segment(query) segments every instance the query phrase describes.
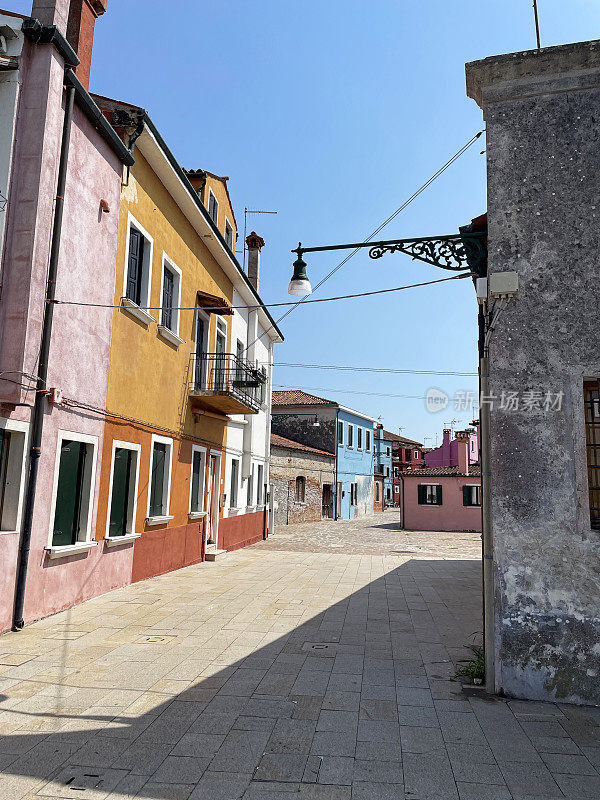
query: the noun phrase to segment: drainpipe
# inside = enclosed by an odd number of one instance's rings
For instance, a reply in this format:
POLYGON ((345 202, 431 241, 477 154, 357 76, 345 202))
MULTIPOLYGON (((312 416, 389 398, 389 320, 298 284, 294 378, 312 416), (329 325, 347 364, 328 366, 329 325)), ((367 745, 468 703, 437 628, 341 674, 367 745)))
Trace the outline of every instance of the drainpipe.
MULTIPOLYGON (((493 538, 490 501, 490 411, 489 404, 480 402, 480 455, 482 490, 482 556, 484 645, 486 672, 486 691, 490 694, 495 694, 495 644, 494 599, 493 538)), ((479 312, 479 380, 480 398, 489 398, 489 354, 486 342, 487 312, 480 305, 479 312)))
POLYGON ((405 529, 405 502, 404 481, 404 477, 402 473, 400 473, 401 485, 401 525, 402 529, 405 529))
POLYGON ((338 497, 338 452, 339 454, 338 435, 339 409, 337 409, 336 412, 335 422, 334 439, 335 476, 334 491, 334 521, 339 520, 338 497))
POLYGON ((41 451, 47 384, 48 362, 52 331, 55 291, 60 248, 71 129, 76 88, 69 83, 66 90, 65 107, 52 239, 46 293, 35 400, 32 421, 32 434, 30 454, 30 464, 27 484, 23 526, 20 543, 13 621, 13 630, 20 631, 24 625, 23 613, 32 528, 33 513, 36 495, 39 462, 41 451))

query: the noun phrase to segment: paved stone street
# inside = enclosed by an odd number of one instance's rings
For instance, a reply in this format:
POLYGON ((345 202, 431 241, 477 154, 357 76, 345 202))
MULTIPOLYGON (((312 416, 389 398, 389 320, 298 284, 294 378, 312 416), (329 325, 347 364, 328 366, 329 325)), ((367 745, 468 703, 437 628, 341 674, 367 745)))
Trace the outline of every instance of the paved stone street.
POLYGON ((183 800, 478 800, 600 797, 600 709, 465 698, 451 676, 472 634, 480 631, 480 564, 476 557, 478 536, 467 534, 405 534, 394 529, 394 511, 358 523, 337 523, 342 547, 336 547, 333 525, 298 526, 298 547, 294 548, 294 530, 280 531, 269 541, 203 564, 124 588, 0 638, 0 800, 44 798, 183 800))

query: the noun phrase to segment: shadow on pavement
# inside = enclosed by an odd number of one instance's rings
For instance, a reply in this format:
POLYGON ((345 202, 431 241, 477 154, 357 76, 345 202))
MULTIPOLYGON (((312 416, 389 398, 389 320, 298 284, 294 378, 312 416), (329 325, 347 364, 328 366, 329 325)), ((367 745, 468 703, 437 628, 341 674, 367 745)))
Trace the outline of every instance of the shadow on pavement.
MULTIPOLYGON (((433 742, 442 743, 433 699, 456 703, 456 711, 465 705, 458 686, 450 680, 472 632, 480 630, 480 567, 477 561, 412 559, 385 573, 305 621, 294 624, 306 608, 299 586, 295 596, 286 591, 281 607, 267 606, 251 620, 226 617, 220 630, 206 622, 215 615, 201 582, 207 566, 188 567, 200 578, 197 590, 185 592, 176 612, 159 621, 160 605, 148 603, 148 626, 131 631, 127 605, 168 593, 173 574, 120 590, 118 609, 123 607, 123 634, 114 628, 114 613, 107 617, 106 630, 92 645, 99 657, 78 666, 78 612, 88 604, 80 605, 66 625, 64 614, 36 624, 65 643, 61 658, 27 655, 27 645, 37 626, 0 638, 0 650, 17 664, 0 676, 0 797, 10 800, 39 797, 97 800, 138 797, 153 800, 221 800, 301 797, 328 800, 377 797, 416 798, 414 768, 407 776, 400 745, 400 725, 414 727, 433 742), (246 635, 267 639, 273 622, 289 619, 288 630, 257 647, 241 641, 246 635), (232 659, 237 640, 242 655, 232 659)), ((455 779, 449 778, 447 797, 455 797, 455 779)), ((249 563, 249 570, 264 569, 259 558, 249 563)), ((419 752, 428 750, 425 739, 419 752)))

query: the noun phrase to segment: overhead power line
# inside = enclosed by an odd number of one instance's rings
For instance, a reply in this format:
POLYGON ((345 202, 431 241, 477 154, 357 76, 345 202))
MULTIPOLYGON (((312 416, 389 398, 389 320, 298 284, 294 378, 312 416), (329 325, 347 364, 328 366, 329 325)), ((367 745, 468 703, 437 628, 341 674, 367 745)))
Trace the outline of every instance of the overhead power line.
MULTIPOLYGON (((403 211, 459 158, 479 139, 485 130, 481 130, 474 135, 441 167, 405 201, 377 228, 363 241, 369 242, 403 211)), ((357 248, 352 251, 313 287, 313 294, 354 256, 359 252, 361 248, 357 248)), ((276 320, 277 325, 290 314, 300 305, 309 302, 305 297, 294 303, 293 307, 276 320)), ((249 348, 260 336, 248 345, 249 348)), ((269 332, 270 328, 265 333, 264 335, 269 332)))
POLYGON ((268 365, 276 368, 283 367, 288 367, 308 369, 318 369, 336 371, 344 371, 374 373, 399 374, 443 376, 470 377, 477 377, 478 372, 446 371, 400 369, 384 367, 361 367, 345 365, 308 364, 284 362, 275 362, 272 364, 265 363, 260 365, 268 365))
MULTIPOLYGON (((278 384, 274 384, 273 388, 289 390, 316 391, 331 393, 353 394, 379 397, 422 400, 428 399, 422 395, 412 395, 389 393, 383 393, 358 390, 329 387, 325 387, 291 386, 278 384)), ((475 408, 478 404, 474 400, 473 407, 475 408)))
MULTIPOLYGON (((396 292, 435 284, 470 277, 470 273, 464 273, 445 278, 396 287, 391 288, 331 297, 311 299, 305 302, 312 303, 323 303, 396 292)), ((206 309, 214 312, 236 310, 248 310, 297 305, 294 301, 280 303, 234 306, 210 307, 206 309)), ((97 308, 107 308, 111 309, 128 307, 118 304, 102 304, 62 300, 52 300, 53 304, 97 308)), ((137 306, 140 310, 149 311, 174 310, 181 311, 197 311, 199 307, 195 306, 184 307, 178 306, 137 306)))

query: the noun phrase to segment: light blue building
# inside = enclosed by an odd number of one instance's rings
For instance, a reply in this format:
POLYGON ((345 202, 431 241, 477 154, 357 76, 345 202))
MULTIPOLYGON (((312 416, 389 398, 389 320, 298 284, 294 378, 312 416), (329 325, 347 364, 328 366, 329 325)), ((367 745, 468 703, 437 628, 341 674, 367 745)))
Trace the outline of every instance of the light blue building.
POLYGON ((374 477, 373 473, 374 429, 377 420, 333 401, 309 394, 301 390, 273 391, 271 429, 273 433, 335 455, 335 486, 333 490, 334 515, 336 519, 353 519, 374 513, 374 477))
POLYGON ((373 467, 374 427, 376 420, 364 414, 342 406, 338 406, 337 415, 337 500, 338 518, 352 519, 374 513, 374 486, 373 467))
POLYGON ((391 434, 384 430, 382 426, 377 426, 375 430, 374 449, 374 464, 375 472, 383 475, 384 479, 384 505, 392 505, 394 500, 393 489, 393 468, 392 443, 391 434))

